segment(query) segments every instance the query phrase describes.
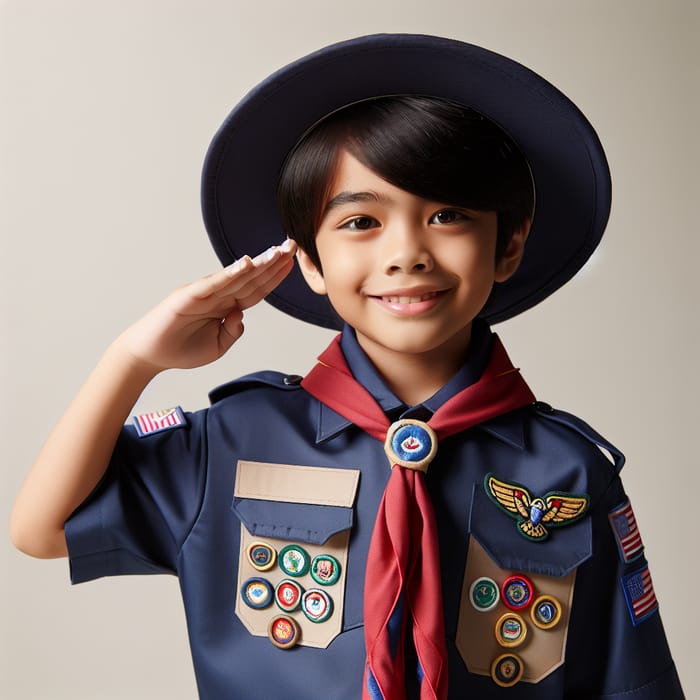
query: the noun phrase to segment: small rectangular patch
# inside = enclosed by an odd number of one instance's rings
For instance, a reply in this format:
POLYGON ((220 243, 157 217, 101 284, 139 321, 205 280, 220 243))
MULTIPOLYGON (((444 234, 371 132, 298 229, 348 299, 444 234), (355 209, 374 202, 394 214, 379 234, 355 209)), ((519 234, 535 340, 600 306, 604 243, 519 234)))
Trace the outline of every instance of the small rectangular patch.
POLYGON ((136 428, 139 437, 144 437, 168 430, 186 426, 186 419, 180 406, 163 410, 142 414, 134 417, 133 422, 136 428))
POLYGON ((633 625, 637 625, 652 615, 658 608, 658 602, 656 598, 652 581, 648 565, 641 569, 626 576, 622 577, 621 582, 633 625))
POLYGON ((620 556, 623 562, 628 563, 640 557, 643 553, 644 547, 633 510, 630 501, 628 500, 620 506, 609 513, 609 520, 617 543, 620 556))

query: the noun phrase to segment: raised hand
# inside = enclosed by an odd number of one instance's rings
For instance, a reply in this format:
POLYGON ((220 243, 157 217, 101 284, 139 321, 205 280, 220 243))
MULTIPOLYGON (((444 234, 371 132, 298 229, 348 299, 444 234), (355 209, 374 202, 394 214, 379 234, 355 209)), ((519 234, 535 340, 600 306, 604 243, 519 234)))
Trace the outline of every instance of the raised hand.
POLYGON ((172 368, 191 368, 207 364, 221 357, 243 333, 243 311, 258 303, 278 285, 292 269, 295 244, 287 239, 282 245, 273 247, 253 259, 245 256, 226 268, 179 288, 120 336, 117 343, 137 361, 157 371, 172 368))

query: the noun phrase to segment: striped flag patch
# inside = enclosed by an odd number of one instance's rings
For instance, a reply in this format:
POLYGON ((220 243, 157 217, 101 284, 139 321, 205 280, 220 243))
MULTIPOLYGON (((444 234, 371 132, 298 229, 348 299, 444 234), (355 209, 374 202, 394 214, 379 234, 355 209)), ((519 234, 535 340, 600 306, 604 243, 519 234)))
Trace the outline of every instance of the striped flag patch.
POLYGON ((625 597, 633 624, 635 626, 652 615, 658 608, 658 603, 655 594, 652 580, 648 565, 633 573, 623 577, 621 580, 625 597))
POLYGON ((609 513, 609 520, 617 543, 620 556, 625 563, 632 561, 640 557, 644 549, 644 547, 633 510, 630 501, 628 500, 620 506, 609 513))
POLYGON ((183 411, 179 406, 167 409, 143 414, 134 417, 133 422, 136 428, 139 437, 143 437, 164 431, 180 427, 186 426, 186 420, 183 411))

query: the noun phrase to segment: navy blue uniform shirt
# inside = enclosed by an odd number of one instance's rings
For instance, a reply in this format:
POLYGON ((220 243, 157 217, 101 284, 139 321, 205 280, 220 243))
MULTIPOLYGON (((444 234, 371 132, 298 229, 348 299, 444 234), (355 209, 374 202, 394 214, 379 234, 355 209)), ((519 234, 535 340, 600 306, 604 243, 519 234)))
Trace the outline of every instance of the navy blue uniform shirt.
MULTIPOLYGON (((108 575, 167 573, 179 576, 200 698, 206 699, 359 700, 364 666, 362 599, 366 556, 378 506, 390 472, 382 444, 306 393, 294 377, 261 371, 214 390, 211 408, 193 413, 172 412, 148 416, 137 427, 125 426, 103 481, 65 525, 73 583, 108 575), (295 632, 284 616, 296 622, 300 643, 288 650, 272 644, 269 633, 282 645, 295 632)), ((664 633, 636 521, 618 476, 624 457, 578 418, 537 403, 443 440, 426 476, 439 527, 451 699, 618 698, 626 700, 674 699, 683 697, 664 633), (587 496, 589 505, 583 517, 555 526, 544 525, 547 535, 537 540, 524 534, 522 519, 496 503, 487 474, 518 501, 551 509, 550 493, 587 496)), ((444 388, 418 407, 405 407, 387 388, 347 328, 341 346, 352 372, 394 420, 400 414, 425 420, 449 397, 478 379, 488 358, 492 337, 488 328, 476 326, 467 363, 444 388)))

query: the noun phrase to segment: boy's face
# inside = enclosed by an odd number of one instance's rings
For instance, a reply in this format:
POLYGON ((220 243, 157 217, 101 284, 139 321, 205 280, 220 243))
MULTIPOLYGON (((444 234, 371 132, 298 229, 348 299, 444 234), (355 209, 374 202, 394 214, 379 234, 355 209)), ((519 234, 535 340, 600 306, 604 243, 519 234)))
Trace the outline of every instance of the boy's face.
POLYGON ((415 196, 385 181, 344 150, 340 156, 328 203, 316 237, 316 242, 323 273, 319 272, 303 251, 299 253, 300 266, 308 283, 315 292, 327 295, 336 312, 356 330, 358 342, 375 364, 380 354, 429 355, 438 358, 462 356, 469 344, 472 322, 487 301, 494 282, 506 280, 518 265, 527 231, 513 239, 522 238, 519 251, 508 250, 496 264, 497 213, 451 207, 415 196))

